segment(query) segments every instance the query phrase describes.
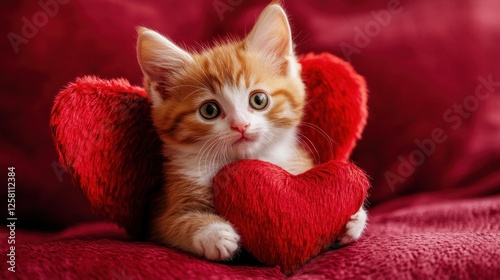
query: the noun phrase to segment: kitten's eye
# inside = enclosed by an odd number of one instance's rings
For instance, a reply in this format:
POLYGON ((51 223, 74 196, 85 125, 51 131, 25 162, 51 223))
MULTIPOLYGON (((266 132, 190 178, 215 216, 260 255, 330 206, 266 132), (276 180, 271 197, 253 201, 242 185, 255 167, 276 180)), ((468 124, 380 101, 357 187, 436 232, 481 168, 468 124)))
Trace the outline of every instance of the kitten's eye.
POLYGON ((268 97, 265 93, 261 92, 254 92, 250 97, 250 103, 251 107, 257 110, 262 110, 266 108, 268 104, 268 97))
POLYGON ((217 118, 220 114, 220 109, 217 103, 213 102, 207 102, 200 107, 199 111, 202 117, 209 120, 217 118))

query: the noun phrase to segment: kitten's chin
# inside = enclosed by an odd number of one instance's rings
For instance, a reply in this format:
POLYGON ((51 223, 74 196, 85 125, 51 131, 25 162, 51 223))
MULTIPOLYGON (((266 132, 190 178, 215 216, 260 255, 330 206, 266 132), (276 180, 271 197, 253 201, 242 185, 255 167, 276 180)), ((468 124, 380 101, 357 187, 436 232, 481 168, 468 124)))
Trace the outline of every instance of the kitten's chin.
POLYGON ((232 145, 233 153, 234 156, 236 160, 242 159, 246 159, 252 157, 252 151, 254 150, 252 141, 240 141, 232 145))
POLYGON ((232 144, 232 153, 234 158, 238 160, 241 159, 245 159, 254 158, 259 148, 259 144, 257 140, 243 139, 239 139, 232 144))

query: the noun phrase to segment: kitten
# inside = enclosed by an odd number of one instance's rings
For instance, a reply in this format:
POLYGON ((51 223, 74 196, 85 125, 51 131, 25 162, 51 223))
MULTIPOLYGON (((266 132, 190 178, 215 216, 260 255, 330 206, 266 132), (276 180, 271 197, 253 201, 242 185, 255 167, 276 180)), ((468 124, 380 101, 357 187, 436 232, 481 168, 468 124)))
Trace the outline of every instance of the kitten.
MULTIPOLYGON (((311 158, 298 142, 297 130, 303 114, 306 92, 300 74, 300 66, 295 57, 288 20, 284 11, 278 4, 272 4, 263 11, 249 35, 243 40, 223 43, 199 53, 189 53, 154 31, 139 27, 137 50, 139 63, 144 74, 145 87, 151 99, 153 121, 164 144, 164 154, 168 159, 164 167, 167 180, 162 195, 153 202, 153 215, 150 228, 150 239, 213 260, 229 260, 238 249, 239 236, 231 224, 215 213, 213 205, 211 187, 213 177, 225 165, 238 159, 257 159, 273 163, 294 174, 302 173, 313 166, 311 158)), ((353 217, 341 242, 348 243, 359 237, 365 225, 367 213, 362 208, 353 217)))

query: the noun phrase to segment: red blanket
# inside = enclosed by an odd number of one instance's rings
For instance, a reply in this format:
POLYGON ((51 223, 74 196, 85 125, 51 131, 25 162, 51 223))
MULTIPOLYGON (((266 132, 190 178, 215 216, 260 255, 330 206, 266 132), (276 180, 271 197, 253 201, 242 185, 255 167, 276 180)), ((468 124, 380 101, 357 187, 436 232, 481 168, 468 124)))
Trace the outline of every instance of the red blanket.
MULTIPOLYGON (((408 198, 403 205, 396 203, 373 209, 370 224, 365 236, 355 244, 323 253, 290 276, 291 279, 357 279, 365 277, 376 279, 389 277, 395 279, 496 279, 500 274, 500 203, 499 196, 469 199, 452 199, 443 195, 438 201, 434 195, 422 195, 408 198)), ((18 232, 18 239, 25 238, 25 244, 18 246, 15 253, 19 256, 16 275, 20 279, 33 279, 34 274, 39 279, 54 279, 55 275, 68 279, 164 279, 170 278, 193 279, 250 279, 260 277, 271 279, 286 278, 277 267, 262 267, 246 257, 228 264, 213 263, 151 243, 131 242, 122 230, 111 224, 96 223, 73 227, 58 234, 46 236, 34 236, 29 233, 18 232)), ((6 262, 2 262, 2 270, 6 270, 6 262)), ((13 276, 7 272, 4 276, 13 276)))

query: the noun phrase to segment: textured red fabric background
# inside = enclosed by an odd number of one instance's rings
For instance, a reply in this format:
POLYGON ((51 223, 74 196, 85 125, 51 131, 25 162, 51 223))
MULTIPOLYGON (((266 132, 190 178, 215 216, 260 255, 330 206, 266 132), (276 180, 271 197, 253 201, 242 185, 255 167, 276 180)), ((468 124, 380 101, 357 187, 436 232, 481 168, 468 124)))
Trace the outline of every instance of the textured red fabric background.
MULTIPOLYGON (((300 1, 286 0, 285 6, 290 14, 298 53, 328 51, 350 60, 357 71, 366 77, 370 91, 368 125, 352 158, 372 179, 371 207, 372 226, 364 239, 354 246, 322 255, 297 274, 297 278, 314 276, 320 266, 326 278, 373 273, 372 268, 377 267, 385 273, 401 273, 400 277, 416 275, 389 269, 411 263, 415 269, 432 274, 438 270, 425 261, 441 255, 461 262, 447 267, 448 272, 460 277, 462 269, 478 264, 477 256, 498 261, 500 174, 500 56, 497 49, 500 44, 499 2, 495 0, 392 1, 388 0, 358 1, 300 1), (442 129, 440 140, 446 135, 446 140, 414 167, 407 162, 418 154, 419 146, 415 143, 432 137, 436 129, 442 129), (481 84, 480 93, 491 93, 488 98, 475 104, 471 98, 481 84), (391 266, 384 265, 389 258, 368 246, 374 243, 390 254, 391 266), (381 18, 390 3, 398 4, 389 17, 381 18), (352 55, 344 56, 346 44, 352 45, 352 55), (388 181, 387 171, 403 178, 388 181), (367 30, 374 36, 360 37, 359 30, 367 30), (488 79, 498 82, 495 86, 484 87, 488 79), (383 25, 378 32, 373 23, 378 19, 383 25), (349 265, 369 261, 370 265, 349 265)), ((23 35, 24 16, 31 23, 34 14, 44 10, 36 1, 4 1, 0 4, 1 58, 0 147, 0 169, 15 165, 17 172, 17 215, 19 219, 19 242, 66 239, 77 241, 41 243, 40 259, 35 254, 29 257, 42 267, 58 261, 61 269, 72 270, 71 263, 65 263, 63 255, 46 251, 60 244, 60 252, 80 252, 82 258, 91 259, 97 255, 77 247, 89 245, 81 236, 90 235, 90 239, 109 238, 92 244, 92 248, 103 251, 110 250, 109 243, 120 248, 119 255, 137 252, 129 243, 120 243, 118 230, 98 225, 96 231, 71 229, 56 236, 30 233, 22 234, 22 229, 52 230, 95 219, 82 194, 59 169, 48 126, 50 109, 56 92, 77 76, 92 74, 105 78, 125 77, 135 84, 140 84, 140 71, 135 60, 135 26, 144 25, 157 29, 183 45, 194 48, 229 33, 244 35, 268 1, 245 1, 219 15, 213 3, 237 3, 241 1, 162 1, 60 0, 59 10, 26 39, 15 52, 8 38, 10 32, 23 35)), ((156 267, 156 260, 191 258, 171 251, 148 251, 151 245, 145 243, 138 254, 150 256, 141 265, 156 267)), ((111 275, 107 264, 80 264, 86 275, 111 275)), ((213 270, 220 273, 242 273, 218 264, 213 270)), ((485 262, 490 273, 498 272, 499 261, 485 262)), ((19 248, 19 254, 28 254, 37 242, 19 248)), ((179 265, 171 269, 172 275, 186 271, 186 266, 179 265)), ((275 269, 259 271, 281 277, 275 269)), ((0 192, 2 201, 6 201, 6 187, 0 192)), ((204 266, 206 262, 195 260, 194 264, 204 266)), ((161 274, 152 268, 150 276, 161 274)), ((6 211, 2 211, 1 218, 5 220, 6 211)))

